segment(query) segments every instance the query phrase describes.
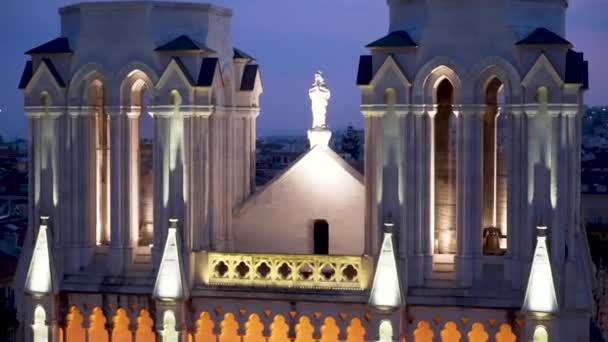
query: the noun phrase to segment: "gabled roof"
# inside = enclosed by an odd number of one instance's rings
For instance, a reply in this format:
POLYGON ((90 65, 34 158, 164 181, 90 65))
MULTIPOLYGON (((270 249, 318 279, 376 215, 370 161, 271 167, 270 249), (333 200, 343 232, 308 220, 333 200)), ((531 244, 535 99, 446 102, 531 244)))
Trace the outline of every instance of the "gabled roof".
POLYGON ((72 50, 70 48, 68 39, 64 37, 60 37, 55 39, 36 47, 25 52, 27 54, 45 54, 66 53, 72 53, 72 50))
POLYGON ((392 32, 385 36, 371 43, 366 46, 368 48, 381 48, 404 47, 417 47, 417 45, 411 38, 407 32, 402 30, 392 32))
POLYGON ((369 304, 379 308, 396 308, 402 306, 403 298, 401 292, 393 241, 392 233, 385 231, 383 241, 376 266, 372 288, 370 293, 369 304))
POLYGON ((237 212, 241 212, 255 203, 255 199, 267 193, 271 193, 273 189, 279 186, 284 182, 301 166, 305 166, 315 160, 320 156, 322 157, 324 161, 331 161, 331 164, 336 165, 358 182, 362 187, 364 182, 363 175, 355 169, 341 157, 332 149, 328 147, 320 145, 316 145, 304 153, 278 174, 261 189, 253 194, 238 208, 237 212))
POLYGON ((528 312, 554 313, 558 311, 558 306, 554 282, 552 274, 552 268, 547 249, 546 238, 546 227, 538 227, 537 245, 536 246, 530 271, 523 305, 522 306, 523 311, 528 312))
MULTIPOLYGON (((59 87, 65 88, 66 84, 65 83, 53 64, 51 60, 47 58, 43 58, 41 62, 43 62, 38 66, 38 70, 43 64, 47 68, 59 87)), ((32 61, 28 61, 25 66, 19 85, 19 89, 25 89, 30 82, 34 74, 33 66, 32 61)))
POLYGON ((172 219, 171 226, 168 230, 163 252, 157 275, 153 292, 154 297, 163 300, 174 300, 188 297, 188 289, 186 286, 185 274, 181 250, 181 243, 177 229, 177 221, 172 219))
POLYGON ((171 51, 171 52, 178 51, 195 51, 216 52, 207 47, 203 44, 192 39, 186 35, 182 35, 171 41, 156 48, 154 51, 160 52, 164 52, 171 51))
POLYGON ((243 91, 250 91, 254 90, 256 81, 258 74, 259 66, 255 64, 250 64, 245 66, 243 73, 243 76, 241 81, 240 90, 243 91))
POLYGON ((33 68, 32 61, 27 61, 22 74, 19 84, 18 89, 25 89, 30 81, 33 75, 33 68))
POLYGON ((199 74, 197 81, 197 86, 205 87, 209 87, 212 85, 215 73, 216 68, 218 63, 218 58, 203 58, 199 74))
POLYGON ((233 59, 246 59, 255 60, 255 58, 241 50, 237 48, 233 48, 233 59))
POLYGON ((571 44, 570 42, 553 32, 545 28, 538 28, 525 38, 516 43, 516 45, 566 45, 570 46, 571 44))
POLYGON ((373 77, 373 72, 372 55, 361 55, 358 68, 357 79, 357 85, 369 85, 373 77))
POLYGON ((50 294, 54 291, 53 274, 51 270, 52 265, 51 260, 51 253, 49 243, 46 223, 41 223, 35 242, 30 261, 25 283, 25 289, 28 293, 37 294, 50 294))
POLYGON ((588 62, 584 60, 584 54, 581 52, 576 52, 570 49, 567 53, 566 58, 565 83, 582 84, 582 89, 588 89, 588 62))
POLYGON ((172 59, 176 64, 181 71, 188 80, 188 82, 192 85, 194 85, 194 81, 192 77, 185 66, 182 61, 179 57, 173 57, 172 59))
POLYGON ((44 63, 49 70, 49 71, 56 81, 59 86, 63 88, 66 86, 66 85, 62 78, 58 72, 50 59, 46 58, 42 59, 42 63, 44 63))

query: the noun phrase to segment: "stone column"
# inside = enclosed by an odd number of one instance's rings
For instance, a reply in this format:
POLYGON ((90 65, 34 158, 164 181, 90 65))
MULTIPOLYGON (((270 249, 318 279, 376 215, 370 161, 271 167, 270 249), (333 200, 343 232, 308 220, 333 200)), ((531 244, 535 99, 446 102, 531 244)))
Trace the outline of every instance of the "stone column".
POLYGON ((481 196, 483 173, 482 157, 483 153, 483 116, 485 112, 485 106, 468 106, 460 108, 455 108, 458 120, 457 147, 457 182, 456 187, 457 197, 457 230, 458 252, 455 259, 459 280, 466 286, 472 285, 474 273, 479 275, 481 270, 474 270, 475 259, 481 257, 481 223, 482 213, 481 196))
POLYGON ((508 129, 508 138, 507 173, 507 246, 506 258, 509 260, 505 265, 505 279, 510 279, 513 289, 523 289, 521 247, 520 238, 526 222, 524 213, 527 202, 527 197, 523 184, 523 180, 526 174, 525 169, 525 150, 524 145, 525 130, 523 124, 525 118, 522 110, 520 106, 512 105, 504 106, 503 112, 510 117, 508 129))
POLYGON ((417 178, 418 184, 418 191, 420 207, 419 214, 419 243, 421 248, 420 252, 424 259, 422 267, 418 270, 424 275, 422 281, 432 278, 433 266, 434 240, 435 221, 434 184, 435 171, 434 173, 434 123, 436 112, 436 106, 430 105, 422 105, 416 120, 416 131, 420 133, 418 154, 416 158, 420 165, 418 169, 419 173, 417 178))
POLYGON ((531 262, 534 249, 534 227, 540 224, 536 214, 538 210, 535 201, 535 192, 538 187, 535 177, 535 168, 538 167, 540 155, 539 137, 537 135, 542 134, 542 129, 538 128, 539 107, 535 105, 525 105, 524 109, 525 113, 525 123, 524 127, 525 143, 523 149, 526 150, 527 158, 527 164, 524 183, 522 185, 522 189, 525 193, 524 211, 520 214, 527 218, 525 224, 521 226, 520 237, 521 255, 524 262, 524 266, 531 262))
POLYGON ((125 218, 129 209, 128 176, 125 165, 129 162, 128 148, 125 147, 129 142, 127 138, 128 123, 126 113, 123 113, 120 107, 107 108, 110 119, 110 162, 112 166, 110 170, 110 187, 111 219, 110 244, 108 270, 111 274, 118 275, 124 270, 124 250, 123 246, 124 236, 124 229, 128 229, 128 222, 125 218))
POLYGON ((384 113, 384 108, 378 108, 374 106, 362 106, 361 110, 365 118, 365 164, 364 181, 366 193, 365 196, 365 244, 364 253, 368 255, 376 255, 377 251, 380 247, 380 235, 378 206, 381 194, 380 190, 382 185, 381 174, 380 172, 382 164, 381 151, 381 136, 379 135, 381 131, 381 117, 384 113))
MULTIPOLYGON (((195 109, 194 115, 191 119, 190 134, 191 153, 190 158, 191 171, 189 175, 190 191, 190 233, 192 236, 192 250, 210 250, 211 239, 209 194, 211 189, 209 180, 210 172, 209 145, 209 115, 212 113, 210 108, 201 106, 195 109)), ((162 243, 159 241, 159 248, 162 248, 162 243)))
POLYGON ((428 177, 422 174, 423 162, 421 155, 425 133, 422 129, 425 111, 417 106, 411 106, 409 113, 404 119, 406 120, 404 130, 405 134, 402 138, 402 142, 405 156, 404 160, 405 176, 405 202, 402 210, 404 218, 404 223, 401 227, 403 234, 407 234, 407 240, 408 274, 408 283, 414 286, 422 286, 424 279, 424 266, 423 243, 423 236, 429 229, 422 229, 421 220, 421 209, 424 205, 421 193, 421 188, 424 184, 428 184, 428 177))

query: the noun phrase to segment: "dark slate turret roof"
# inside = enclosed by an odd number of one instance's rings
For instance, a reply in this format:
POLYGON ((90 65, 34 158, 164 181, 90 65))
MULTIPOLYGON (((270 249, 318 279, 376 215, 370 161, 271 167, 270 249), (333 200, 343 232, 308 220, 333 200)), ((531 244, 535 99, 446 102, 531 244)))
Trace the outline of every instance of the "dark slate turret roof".
MULTIPOLYGON (((25 66, 19 83, 19 89, 25 89, 31 80, 34 73, 32 61, 28 61, 25 66)), ((60 87, 65 88, 66 85, 63 79, 58 72, 50 59, 44 57, 41 62, 47 67, 52 76, 60 87)))
POLYGON ((216 68, 218 63, 218 58, 203 58, 199 74, 197 81, 197 86, 205 87, 209 87, 212 85, 215 73, 216 68))
POLYGON ((72 53, 72 50, 70 48, 68 39, 64 37, 59 37, 25 52, 27 54, 44 54, 67 53, 72 53))
POLYGON ((361 55, 358 68, 357 79, 357 85, 369 85, 373 77, 373 72, 372 55, 361 55))
POLYGON ((246 59, 255 60, 255 58, 241 50, 237 48, 233 48, 234 53, 233 55, 233 59, 246 59))
POLYGON ((248 64, 250 65, 246 65, 243 72, 243 76, 241 81, 240 90, 243 91, 250 91, 254 90, 259 68, 259 66, 254 64, 248 64))
POLYGON ((411 38, 407 32, 403 30, 392 32, 385 36, 371 43, 366 46, 368 48, 380 48, 403 47, 417 47, 417 45, 411 38))
POLYGON ((565 39, 553 32, 545 28, 537 28, 537 29, 525 38, 516 43, 516 45, 571 45, 571 43, 565 39))
POLYGON ((19 84, 18 88, 21 89, 25 89, 30 81, 33 75, 33 70, 32 61, 27 61, 22 74, 19 84))
POLYGON ((588 62, 584 60, 584 54, 581 52, 576 52, 570 49, 567 53, 566 58, 565 83, 569 83, 578 84, 582 84, 582 89, 588 89, 588 62))
POLYGON ((216 52, 207 47, 203 44, 194 40, 189 37, 185 35, 182 35, 171 41, 156 48, 154 51, 160 52, 164 52, 171 51, 171 52, 178 51, 197 51, 216 52))
POLYGON ((188 80, 188 81, 191 85, 195 85, 194 81, 191 75, 188 71, 187 69, 180 58, 178 57, 173 57, 172 59, 176 64, 178 67, 188 80))
POLYGON ((47 58, 43 58, 42 61, 47 67, 49 70, 51 74, 56 81, 60 87, 65 88, 66 84, 65 83, 53 64, 51 60, 47 58))

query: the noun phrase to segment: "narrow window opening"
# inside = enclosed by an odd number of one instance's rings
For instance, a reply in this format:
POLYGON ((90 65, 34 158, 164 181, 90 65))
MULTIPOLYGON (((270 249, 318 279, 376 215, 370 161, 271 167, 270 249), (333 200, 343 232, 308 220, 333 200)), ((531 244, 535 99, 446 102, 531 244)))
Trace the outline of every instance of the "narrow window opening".
POLYGON ((506 144, 506 132, 507 116, 499 110, 504 96, 503 85, 497 78, 493 78, 487 86, 485 95, 486 109, 483 120, 483 176, 482 181, 483 205, 483 248, 484 254, 495 255, 503 255, 506 249, 507 223, 507 171, 505 154, 506 144))
POLYGON ((95 121, 96 135, 96 223, 96 245, 107 245, 110 241, 109 210, 110 206, 109 161, 109 120, 108 115, 105 109, 105 90, 103 84, 98 80, 93 81, 89 90, 89 100, 93 116, 95 121))
POLYGON ((314 254, 321 255, 329 255, 329 226, 326 220, 319 219, 314 221, 313 231, 314 239, 314 254))
MULTIPOLYGON (((148 91, 143 87, 141 95, 141 112, 139 118, 138 156, 139 168, 139 246, 148 246, 153 243, 153 222, 154 190, 153 158, 154 142, 154 124, 153 119, 148 110, 151 100, 148 91)), ((172 100, 173 104, 177 106, 182 101, 173 95, 172 100)))
POLYGON ((436 95, 437 109, 434 120, 434 215, 435 229, 434 234, 435 254, 455 254, 457 249, 455 212, 456 208, 455 196, 456 156, 456 122, 452 107, 454 89, 449 80, 445 79, 438 84, 436 95))

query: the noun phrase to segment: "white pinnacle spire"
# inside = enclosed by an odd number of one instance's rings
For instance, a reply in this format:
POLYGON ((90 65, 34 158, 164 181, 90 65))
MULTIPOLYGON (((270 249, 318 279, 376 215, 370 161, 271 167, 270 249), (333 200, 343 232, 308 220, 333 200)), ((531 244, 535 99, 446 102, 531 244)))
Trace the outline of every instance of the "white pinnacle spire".
POLYGON ((48 217, 41 217, 41 222, 30 262, 25 284, 25 290, 30 293, 37 294, 50 294, 53 290, 51 266, 51 253, 50 253, 47 233, 48 217))
POLYGON ((547 227, 538 227, 537 243, 531 268, 522 310, 531 312, 554 313, 558 311, 558 306, 553 278, 551 265, 547 249, 545 232, 547 227))
POLYGON ((181 246, 177 232, 177 220, 171 218, 165 245, 157 276, 153 293, 155 297, 164 300, 172 300, 181 299, 188 296, 185 287, 186 282, 184 276, 182 259, 181 254, 181 246))
POLYGON ((402 298, 396 260, 394 251, 392 233, 391 231, 393 224, 389 222, 384 224, 386 228, 382 245, 377 264, 369 300, 369 305, 384 309, 390 309, 402 306, 402 298))

